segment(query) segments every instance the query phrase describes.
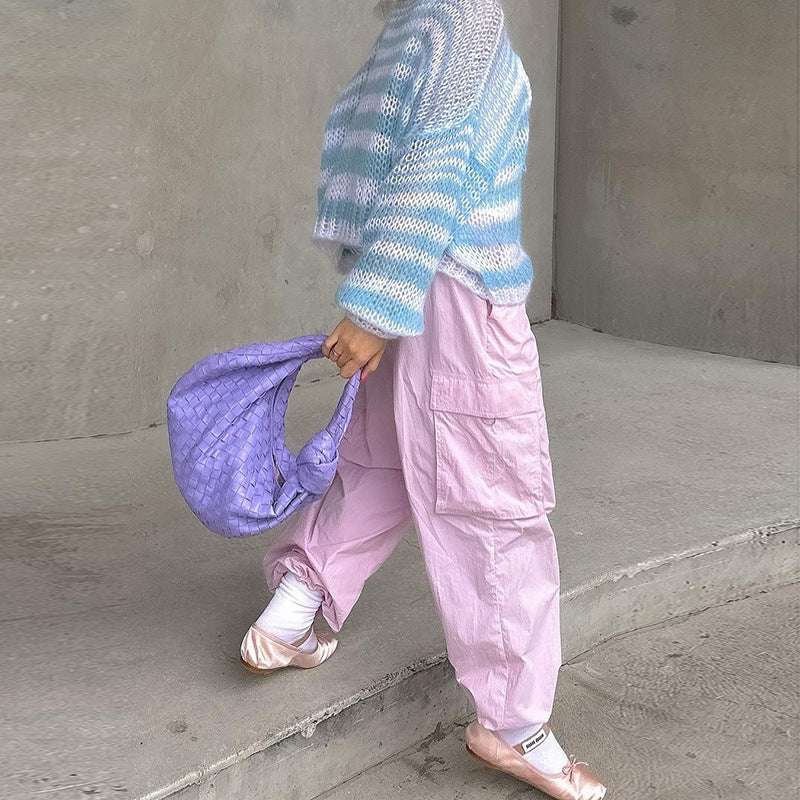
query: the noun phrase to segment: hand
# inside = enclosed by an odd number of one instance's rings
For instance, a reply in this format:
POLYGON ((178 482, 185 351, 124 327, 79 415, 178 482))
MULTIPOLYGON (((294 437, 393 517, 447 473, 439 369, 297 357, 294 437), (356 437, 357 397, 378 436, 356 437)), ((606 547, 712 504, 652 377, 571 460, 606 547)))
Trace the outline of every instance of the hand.
POLYGON ((340 370, 340 374, 343 378, 349 379, 362 367, 361 382, 377 368, 388 340, 370 333, 357 325, 346 316, 337 325, 322 345, 323 355, 336 363, 340 370))

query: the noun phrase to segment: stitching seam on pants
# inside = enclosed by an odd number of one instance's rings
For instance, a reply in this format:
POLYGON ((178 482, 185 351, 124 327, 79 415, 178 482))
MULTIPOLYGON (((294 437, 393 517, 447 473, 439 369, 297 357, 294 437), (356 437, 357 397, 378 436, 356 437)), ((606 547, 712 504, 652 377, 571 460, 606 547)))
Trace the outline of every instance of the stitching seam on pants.
POLYGON ((494 603, 497 610, 497 618, 501 644, 504 676, 502 694, 501 715, 500 719, 505 720, 508 691, 508 659, 502 617, 502 607, 499 598, 499 586, 497 570, 495 529, 495 521, 489 520, 490 530, 490 555, 492 572, 493 594, 494 603))
POLYGON ((489 344, 489 338, 491 323, 491 305, 489 300, 485 299, 484 309, 485 313, 484 322, 484 341, 483 343, 485 356, 488 358, 489 344))

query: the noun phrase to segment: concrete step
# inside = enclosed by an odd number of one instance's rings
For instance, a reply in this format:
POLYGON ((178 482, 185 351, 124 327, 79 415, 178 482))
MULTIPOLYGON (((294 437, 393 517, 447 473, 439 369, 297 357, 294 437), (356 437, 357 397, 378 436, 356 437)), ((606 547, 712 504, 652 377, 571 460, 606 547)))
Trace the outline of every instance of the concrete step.
MULTIPOLYGON (((462 718, 468 709, 444 655, 444 642, 413 531, 372 579, 340 634, 340 645, 333 659, 312 672, 285 670, 261 681, 239 667, 240 638, 268 599, 259 565, 266 536, 230 542, 208 533, 193 519, 173 485, 164 427, 122 436, 0 447, 0 496, 5 548, 2 576, 3 683, 6 702, 0 782, 8 799, 35 798, 311 798, 424 738, 440 724, 462 718)), ((561 559, 564 658, 569 659, 615 634, 797 579, 797 397, 795 368, 620 339, 559 321, 534 326, 540 350, 558 504, 551 517, 561 559)), ((341 389, 340 377, 298 385, 291 404, 295 442, 323 423, 341 389)))
MULTIPOLYGON (((780 766, 797 762, 797 720, 800 707, 796 677, 800 668, 800 584, 789 585, 617 637, 564 664, 559 679, 559 701, 551 718, 551 727, 567 753, 574 753, 602 778, 614 800, 692 800, 709 797, 742 800, 764 797, 796 797, 800 791, 799 770, 780 766)), ((407 800, 414 797, 428 800, 545 798, 503 772, 487 770, 465 753, 463 720, 449 729, 439 726, 424 741, 320 796, 317 800, 407 800)))

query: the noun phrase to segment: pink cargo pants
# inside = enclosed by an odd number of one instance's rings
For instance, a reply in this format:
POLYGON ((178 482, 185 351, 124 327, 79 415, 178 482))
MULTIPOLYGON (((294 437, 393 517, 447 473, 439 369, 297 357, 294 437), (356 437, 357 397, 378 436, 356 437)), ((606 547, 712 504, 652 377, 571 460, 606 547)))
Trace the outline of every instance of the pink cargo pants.
POLYGON ((480 723, 492 730, 542 724, 550 717, 561 659, 558 560, 554 536, 547 515, 555 506, 548 437, 543 405, 537 346, 523 304, 496 306, 445 273, 436 272, 425 303, 423 334, 389 341, 380 364, 359 389, 334 481, 326 495, 289 518, 264 556, 263 566, 268 586, 274 591, 287 569, 324 595, 322 614, 337 632, 356 602, 368 577, 383 563, 412 525, 416 527, 430 585, 444 627, 448 656, 460 685, 469 693, 480 723))

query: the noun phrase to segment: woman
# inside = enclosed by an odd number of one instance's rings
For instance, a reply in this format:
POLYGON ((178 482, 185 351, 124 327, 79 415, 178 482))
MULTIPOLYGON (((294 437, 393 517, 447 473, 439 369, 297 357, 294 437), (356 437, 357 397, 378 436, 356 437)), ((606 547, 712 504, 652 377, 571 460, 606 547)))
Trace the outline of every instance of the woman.
POLYGON ((322 346, 345 379, 363 370, 351 422, 341 447, 335 480, 325 496, 294 515, 264 557, 264 572, 274 597, 242 641, 241 657, 250 670, 263 673, 283 666, 316 667, 333 653, 337 639, 313 632, 312 622, 319 608, 333 630, 339 631, 369 576, 382 564, 412 524, 416 527, 433 595, 444 626, 449 660, 475 705, 477 720, 466 728, 467 749, 477 758, 559 798, 594 800, 605 796, 605 787, 586 765, 564 751, 548 726, 560 663, 559 576, 556 546, 547 516, 555 504, 536 343, 524 306, 533 278, 532 262, 521 246, 521 176, 525 170, 531 91, 525 71, 509 40, 500 0, 396 0, 369 56, 341 94, 326 125, 314 239, 345 276, 335 296, 345 315, 322 346))

